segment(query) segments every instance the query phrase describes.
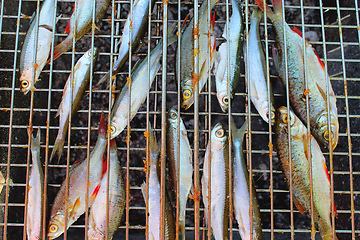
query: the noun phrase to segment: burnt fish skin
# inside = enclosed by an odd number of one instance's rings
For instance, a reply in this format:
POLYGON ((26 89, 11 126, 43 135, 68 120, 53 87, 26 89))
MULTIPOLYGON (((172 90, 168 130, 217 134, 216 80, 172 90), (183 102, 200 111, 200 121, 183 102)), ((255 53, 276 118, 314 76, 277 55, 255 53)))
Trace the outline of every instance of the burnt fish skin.
POLYGON ((35 12, 30 23, 30 26, 26 34, 23 46, 21 51, 20 58, 20 65, 19 69, 20 73, 20 89, 22 93, 27 94, 31 90, 35 88, 35 83, 38 79, 41 72, 46 64, 50 51, 53 33, 53 28, 55 25, 55 21, 54 17, 55 11, 55 0, 45 0, 41 6, 39 14, 39 18, 37 20, 37 13, 35 12))
MULTIPOLYGON (((314 218, 320 232, 322 240, 333 240, 331 218, 331 205, 334 204, 335 214, 336 210, 335 203, 331 202, 330 183, 330 179, 327 168, 325 158, 317 142, 314 138, 310 137, 310 147, 307 138, 307 129, 298 117, 290 110, 290 116, 288 116, 286 107, 279 107, 276 119, 276 145, 278 154, 283 172, 286 178, 287 184, 292 184, 293 198, 298 210, 302 213, 305 212, 311 213, 310 184, 310 175, 312 170, 313 204, 314 218), (292 182, 290 182, 290 155, 288 151, 288 124, 290 125, 291 159, 292 182), (309 149, 311 146, 311 152, 309 157, 309 149), (311 160, 311 169, 310 167, 311 160)), ((336 234, 334 239, 337 239, 336 234)))
POLYGON ((81 103, 82 98, 89 83, 90 79, 91 71, 90 73, 92 63, 94 64, 97 58, 98 54, 97 48, 93 48, 93 54, 91 48, 78 60, 74 68, 74 73, 71 73, 65 85, 62 98, 56 117, 60 115, 59 124, 59 129, 50 158, 50 161, 57 151, 58 153, 58 159, 60 159, 68 129, 70 114, 74 116, 78 109, 81 103))
POLYGON ((89 208, 99 191, 100 187, 100 182, 102 178, 102 172, 104 167, 103 160, 104 153, 107 145, 106 134, 107 130, 104 118, 102 113, 99 128, 98 138, 95 146, 91 151, 89 159, 85 158, 86 159, 74 163, 69 170, 69 185, 68 194, 66 194, 66 178, 62 183, 53 203, 50 214, 49 226, 47 235, 50 240, 58 237, 66 230, 87 210, 85 201, 86 195, 86 189, 88 188, 89 208), (87 182, 87 160, 89 160, 89 176, 87 182), (66 227, 65 224, 65 218, 66 220, 66 227))
MULTIPOLYGON (((330 143, 334 151, 338 141, 339 126, 336 102, 336 98, 330 82, 327 83, 326 79, 330 79, 324 65, 309 42, 305 40, 306 50, 303 49, 303 38, 301 32, 296 28, 291 29, 287 24, 283 24, 282 5, 282 0, 273 0, 274 12, 267 5, 267 15, 273 23, 276 33, 277 48, 273 48, 273 54, 275 65, 282 81, 284 88, 286 87, 286 68, 285 59, 287 59, 288 66, 287 69, 289 84, 289 93, 291 106, 296 114, 305 125, 307 121, 306 104, 306 96, 308 95, 310 110, 309 118, 312 135, 317 139, 320 144, 329 149, 330 143), (305 76, 304 53, 306 57, 306 75, 309 89, 305 89, 305 76), (287 45, 286 46, 287 56, 285 56, 285 46, 283 33, 284 33, 287 45), (329 89, 328 98, 326 93, 327 85, 329 89), (328 121, 328 113, 330 117, 330 124, 328 121), (329 102, 330 108, 326 109, 329 102), (330 133, 328 127, 328 122, 330 126, 330 133)), ((256 0, 257 5, 262 9, 264 9, 263 1, 256 0)))
POLYGON ((43 205, 44 179, 44 175, 40 158, 40 130, 38 130, 36 138, 35 139, 32 135, 30 144, 32 156, 32 167, 30 171, 28 191, 27 200, 27 211, 26 226, 27 236, 29 240, 37 240, 42 239, 43 219, 43 205))

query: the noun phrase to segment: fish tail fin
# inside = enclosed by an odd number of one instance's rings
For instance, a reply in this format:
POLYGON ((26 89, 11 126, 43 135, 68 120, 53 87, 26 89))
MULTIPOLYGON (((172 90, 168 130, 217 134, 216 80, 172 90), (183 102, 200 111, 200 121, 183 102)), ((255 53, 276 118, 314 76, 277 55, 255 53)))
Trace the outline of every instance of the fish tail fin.
POLYGON ((173 24, 168 28, 167 32, 168 42, 167 44, 169 45, 177 41, 178 37, 175 31, 174 30, 176 27, 177 26, 175 22, 174 24, 173 24))
MULTIPOLYGON (((108 83, 108 88, 110 85, 110 80, 112 76, 110 76, 110 71, 106 73, 100 80, 96 85, 97 86, 101 84, 102 84, 102 83, 107 81, 108 83)), ((113 76, 115 76, 116 73, 113 72, 113 76)))
MULTIPOLYGON (((73 40, 72 36, 69 35, 66 39, 56 46, 54 47, 53 56, 53 62, 56 59, 69 49, 70 49, 72 44, 73 40)), ((47 63, 48 65, 51 61, 51 58, 50 58, 47 63)))
MULTIPOLYGON (((160 148, 158 144, 157 143, 154 131, 152 128, 150 122, 149 125, 149 132, 144 135, 148 138, 149 142, 150 154, 155 153, 160 151, 160 148)), ((150 165, 153 164, 157 164, 152 162, 151 161, 150 165)))
POLYGON ((254 7, 252 14, 251 19, 258 19, 258 20, 260 24, 262 13, 261 9, 257 8, 259 7, 254 7))
MULTIPOLYGON (((267 5, 265 0, 255 0, 256 3, 259 8, 264 12, 266 8, 267 17, 269 17, 271 19, 274 14, 274 10, 273 12, 270 7, 267 5)), ((274 3, 278 1, 279 0, 273 0, 273 5, 276 4, 274 3)), ((281 0, 280 1, 280 8, 281 6, 281 0)), ((275 6, 274 9, 275 10, 276 10, 275 6)))
POLYGON ((64 145, 65 141, 64 139, 59 139, 61 138, 57 137, 55 142, 53 148, 52 152, 50 156, 50 163, 53 157, 54 157, 56 152, 58 152, 58 163, 59 161, 60 160, 64 145))
POLYGON ((146 195, 146 184, 144 181, 141 185, 141 191, 145 201, 145 204, 147 202, 146 195))
POLYGON ((101 135, 103 137, 105 137, 106 136, 107 128, 104 117, 104 113, 102 112, 99 125, 98 133, 99 137, 101 135))
POLYGON ((31 147, 31 151, 33 152, 38 151, 39 153, 40 149, 40 129, 38 129, 36 137, 34 138, 32 134, 31 137, 31 141, 30 143, 31 147))
POLYGON ((232 136, 233 139, 241 139, 239 140, 243 139, 246 132, 246 130, 248 126, 248 121, 246 120, 244 124, 243 124, 241 128, 237 129, 237 128, 234 121, 233 117, 231 116, 230 120, 232 136))

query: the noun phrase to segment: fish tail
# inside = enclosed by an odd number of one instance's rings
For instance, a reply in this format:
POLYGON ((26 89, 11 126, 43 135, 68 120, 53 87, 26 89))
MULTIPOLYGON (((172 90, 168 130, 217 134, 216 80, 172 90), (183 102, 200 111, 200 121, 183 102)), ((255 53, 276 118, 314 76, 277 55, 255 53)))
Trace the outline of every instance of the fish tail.
POLYGON ((98 133, 100 136, 104 137, 106 136, 107 128, 104 117, 104 113, 102 112, 100 120, 99 128, 98 133))
MULTIPOLYGON (((108 81, 108 86, 110 86, 110 81, 111 77, 110 75, 110 71, 106 73, 100 80, 96 85, 97 86, 103 83, 104 82, 108 81)), ((113 72, 113 77, 116 73, 113 72)))
MULTIPOLYGON (((70 49, 73 41, 73 39, 71 35, 69 35, 66 39, 56 46, 54 47, 53 56, 53 62, 56 59, 69 49, 70 49)), ((52 58, 50 58, 47 63, 47 64, 50 63, 51 59, 52 58)))
POLYGON ((57 151, 58 153, 58 162, 59 162, 63 149, 65 140, 63 139, 59 139, 61 138, 57 137, 53 147, 53 149, 49 160, 51 161, 54 156, 57 151))
POLYGON ((31 142, 30 143, 31 147, 31 151, 33 152, 38 151, 39 153, 40 149, 40 131, 38 128, 37 134, 35 139, 32 134, 31 138, 31 142))
POLYGON ((232 136, 233 139, 239 139, 241 141, 243 139, 246 132, 246 130, 248 126, 248 121, 246 120, 244 124, 243 124, 241 128, 237 129, 237 128, 234 121, 233 117, 231 117, 230 120, 232 136))
POLYGON ((178 36, 177 35, 175 31, 174 33, 174 30, 177 26, 175 22, 174 24, 173 24, 168 28, 167 32, 168 42, 167 44, 169 45, 177 41, 178 40, 178 36))
POLYGON ((259 8, 255 7, 254 8, 252 14, 251 19, 258 19, 259 23, 261 18, 262 12, 259 8))
MULTIPOLYGON (((150 150, 149 149, 150 154, 152 154, 156 153, 160 151, 160 148, 158 144, 157 143, 155 135, 150 123, 149 124, 149 132, 145 132, 144 134, 146 138, 147 138, 149 142, 149 146, 150 150)), ((153 161, 149 164, 152 165, 157 163, 153 161)))

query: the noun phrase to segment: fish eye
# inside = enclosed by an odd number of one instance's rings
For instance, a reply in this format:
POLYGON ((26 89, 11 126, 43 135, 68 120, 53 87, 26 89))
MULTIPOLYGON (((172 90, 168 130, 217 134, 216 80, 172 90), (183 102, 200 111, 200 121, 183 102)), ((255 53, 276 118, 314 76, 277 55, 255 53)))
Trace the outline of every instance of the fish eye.
POLYGON ((223 99, 223 102, 226 106, 228 104, 229 100, 227 96, 226 95, 223 99))
POLYGON ((215 134, 216 136, 220 138, 224 136, 224 130, 222 129, 220 129, 216 131, 215 134))
POLYGON ((111 134, 115 134, 116 132, 116 127, 113 125, 111 125, 111 134))
POLYGON ((183 97, 185 100, 190 98, 191 94, 191 91, 188 89, 183 92, 183 97))
POLYGON ((286 114, 284 114, 282 118, 282 120, 286 125, 288 122, 288 115, 286 114))
POLYGON ((275 113, 271 111, 270 114, 270 119, 273 119, 271 120, 275 119, 275 113))
POLYGON ((54 233, 58 231, 58 226, 55 224, 51 224, 49 228, 49 232, 52 233, 54 233))
POLYGON ((27 88, 29 85, 28 81, 23 81, 22 80, 21 85, 23 88, 27 88))
POLYGON ((173 119, 177 119, 177 114, 175 112, 171 112, 170 115, 171 118, 173 119))
POLYGON ((324 138, 327 142, 329 139, 329 131, 326 131, 323 135, 324 138))

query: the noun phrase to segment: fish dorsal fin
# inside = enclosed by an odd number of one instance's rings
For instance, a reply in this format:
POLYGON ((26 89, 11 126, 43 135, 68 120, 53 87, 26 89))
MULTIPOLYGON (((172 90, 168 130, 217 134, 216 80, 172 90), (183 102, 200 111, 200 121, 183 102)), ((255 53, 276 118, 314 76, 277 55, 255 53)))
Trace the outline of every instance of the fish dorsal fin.
POLYGON ((75 202, 73 206, 70 208, 71 210, 69 213, 69 219, 74 218, 79 209, 81 204, 80 203, 80 197, 78 197, 75 202))
POLYGON ((297 28, 294 26, 295 27, 291 28, 292 31, 296 33, 301 37, 303 37, 303 35, 301 31, 297 28))
POLYGON ((295 197, 293 195, 293 200, 295 205, 300 213, 303 214, 304 212, 304 208, 303 207, 295 197))
POLYGON ((321 95, 326 102, 327 102, 327 98, 326 94, 322 88, 318 85, 318 84, 317 82, 316 85, 321 95))
POLYGON ((68 34, 69 36, 70 30, 70 19, 65 29, 64 33, 68 34))
POLYGON ((325 67, 323 63, 315 50, 314 48, 313 51, 317 58, 323 70, 325 70, 325 67))

